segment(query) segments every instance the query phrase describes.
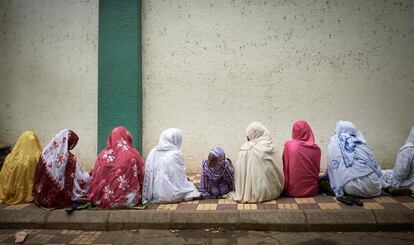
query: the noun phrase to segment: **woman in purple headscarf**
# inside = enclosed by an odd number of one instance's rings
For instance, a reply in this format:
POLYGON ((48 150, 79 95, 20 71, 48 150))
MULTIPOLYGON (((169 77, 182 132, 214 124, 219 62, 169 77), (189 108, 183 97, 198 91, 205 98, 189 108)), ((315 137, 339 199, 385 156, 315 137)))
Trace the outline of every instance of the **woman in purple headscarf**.
POLYGON ((234 190, 234 169, 230 160, 226 157, 223 149, 219 147, 215 147, 209 152, 208 159, 202 161, 202 170, 200 186, 200 191, 203 197, 207 198, 210 197, 216 198, 227 194, 234 190))

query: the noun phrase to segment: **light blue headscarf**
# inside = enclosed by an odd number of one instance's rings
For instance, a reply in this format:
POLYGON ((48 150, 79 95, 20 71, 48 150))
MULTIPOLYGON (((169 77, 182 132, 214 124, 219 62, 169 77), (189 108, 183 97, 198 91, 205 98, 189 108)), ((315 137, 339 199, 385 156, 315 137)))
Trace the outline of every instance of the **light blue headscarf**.
POLYGON ((343 188, 349 181, 369 175, 374 172, 379 176, 381 176, 381 170, 378 164, 375 160, 373 153, 368 146, 366 141, 361 132, 356 127, 354 124, 348 121, 338 121, 336 127, 336 132, 331 138, 328 149, 328 159, 327 174, 328 174, 331 187, 336 196, 343 196, 343 188))
POLYGON ((365 144, 367 143, 365 139, 361 133, 357 129, 354 124, 348 121, 338 121, 336 126, 335 135, 339 142, 340 148, 344 162, 347 167, 351 166, 354 159, 355 151, 355 147, 359 144, 365 144))

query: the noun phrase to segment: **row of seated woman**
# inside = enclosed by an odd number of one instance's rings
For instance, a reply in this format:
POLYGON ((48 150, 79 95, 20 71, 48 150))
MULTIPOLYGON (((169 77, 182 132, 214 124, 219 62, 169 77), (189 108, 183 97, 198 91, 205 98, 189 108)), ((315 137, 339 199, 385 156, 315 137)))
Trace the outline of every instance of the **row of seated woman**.
MULTIPOLYGON (((161 133, 159 143, 148 155, 145 165, 139 153, 132 145, 132 137, 128 130, 121 126, 113 129, 108 138, 106 148, 98 155, 92 173, 87 173, 82 171, 75 157, 71 152, 78 142, 78 137, 72 130, 62 129, 42 150, 36 135, 29 131, 23 133, 8 156, 0 173, 0 201, 6 204, 16 204, 34 201, 36 205, 46 209, 72 207, 73 203, 87 201, 99 208, 129 208, 141 203, 169 203, 202 198, 230 198, 237 202, 246 203, 256 203, 275 199, 282 194, 295 197, 309 197, 317 194, 320 186, 320 164, 321 152, 315 141, 311 127, 304 121, 298 121, 293 124, 292 140, 286 142, 281 160, 268 129, 256 121, 246 128, 247 142, 242 145, 234 165, 225 155, 224 149, 217 147, 213 148, 202 162, 201 180, 199 190, 187 177, 181 147, 183 139, 180 129, 170 128, 161 133)), ((381 195, 384 188, 405 188, 414 191, 414 126, 405 144, 400 148, 394 169, 386 170, 381 169, 362 134, 351 122, 339 121, 329 143, 327 168, 321 179, 329 182, 330 188, 338 200, 350 205, 354 203, 359 205, 360 201, 352 197, 371 197, 381 195)))

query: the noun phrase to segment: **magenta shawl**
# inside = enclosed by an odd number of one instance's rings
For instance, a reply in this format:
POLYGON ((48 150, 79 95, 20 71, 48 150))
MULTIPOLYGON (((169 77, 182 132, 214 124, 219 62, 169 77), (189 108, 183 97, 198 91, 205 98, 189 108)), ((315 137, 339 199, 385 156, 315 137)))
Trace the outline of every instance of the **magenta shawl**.
POLYGON ((321 152, 319 146, 315 142, 312 130, 306 121, 298 121, 294 123, 292 133, 292 140, 286 142, 284 148, 283 157, 282 155, 283 161, 285 180, 285 194, 290 196, 301 197, 313 196, 317 194, 319 186, 319 176, 321 152))

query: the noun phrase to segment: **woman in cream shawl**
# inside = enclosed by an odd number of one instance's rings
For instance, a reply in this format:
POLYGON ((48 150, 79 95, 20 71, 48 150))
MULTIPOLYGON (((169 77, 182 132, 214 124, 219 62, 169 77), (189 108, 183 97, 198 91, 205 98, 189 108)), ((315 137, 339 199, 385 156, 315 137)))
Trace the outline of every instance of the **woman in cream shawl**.
POLYGON ((269 131, 265 126, 258 122, 253 122, 247 127, 246 131, 248 142, 242 145, 239 152, 235 166, 235 191, 234 200, 238 202, 247 203, 252 203, 261 202, 277 198, 282 193, 284 184, 284 179, 282 163, 271 138, 269 131))

